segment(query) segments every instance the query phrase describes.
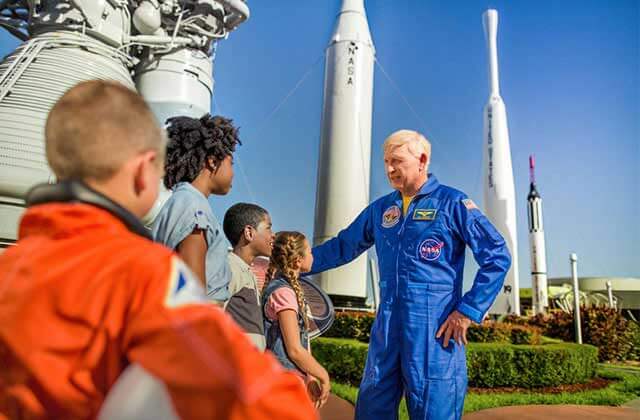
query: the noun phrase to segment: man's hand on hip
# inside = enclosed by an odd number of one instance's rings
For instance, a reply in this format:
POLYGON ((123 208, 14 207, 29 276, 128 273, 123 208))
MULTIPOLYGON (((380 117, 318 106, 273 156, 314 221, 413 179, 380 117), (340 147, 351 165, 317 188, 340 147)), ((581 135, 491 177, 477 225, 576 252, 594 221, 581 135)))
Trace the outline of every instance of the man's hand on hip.
POLYGON ((455 309, 447 318, 441 326, 436 334, 436 338, 440 338, 444 334, 443 343, 443 347, 447 347, 451 338, 452 338, 460 345, 467 344, 466 332, 471 323, 470 319, 455 309))

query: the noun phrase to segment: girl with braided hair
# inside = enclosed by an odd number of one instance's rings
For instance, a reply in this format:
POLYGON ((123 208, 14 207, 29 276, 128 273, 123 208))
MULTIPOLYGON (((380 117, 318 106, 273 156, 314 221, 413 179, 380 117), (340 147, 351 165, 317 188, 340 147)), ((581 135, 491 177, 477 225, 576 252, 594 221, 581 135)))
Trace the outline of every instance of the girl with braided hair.
POLYGON ((284 231, 276 235, 264 286, 262 301, 265 323, 266 348, 271 351, 284 367, 297 372, 308 385, 309 393, 318 408, 326 402, 330 391, 330 380, 327 372, 312 355, 309 349, 307 306, 299 279, 300 273, 310 271, 313 261, 310 244, 302 233, 284 231))
POLYGON ((230 246, 217 219, 214 215, 208 201, 210 194, 225 195, 231 188, 233 176, 233 154, 237 145, 241 143, 238 137, 238 130, 228 118, 206 114, 200 118, 194 118, 183 116, 167 119, 168 142, 166 155, 164 185, 174 192, 160 211, 152 226, 153 239, 175 250, 194 273, 199 277, 206 287, 208 297, 215 303, 220 305, 229 298, 228 286, 231 275, 227 259, 230 246))

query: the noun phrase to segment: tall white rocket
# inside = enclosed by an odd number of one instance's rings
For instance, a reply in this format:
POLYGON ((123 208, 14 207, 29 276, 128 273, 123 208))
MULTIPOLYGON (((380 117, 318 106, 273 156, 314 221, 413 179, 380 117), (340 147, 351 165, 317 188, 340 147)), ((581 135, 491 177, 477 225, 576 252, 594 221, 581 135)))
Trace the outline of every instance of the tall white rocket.
POLYGON ((497 52, 497 36, 498 14, 496 10, 490 9, 483 14, 483 21, 488 51, 490 94, 489 100, 484 110, 484 202, 486 215, 503 235, 506 241, 512 256, 512 264, 502 289, 490 311, 495 314, 520 313, 519 300, 518 259, 515 192, 505 106, 500 95, 497 52))
MULTIPOLYGON (((369 203, 371 131, 374 57, 375 52, 369 29, 363 0, 343 0, 332 37, 326 50, 323 111, 322 116, 314 233, 314 246, 336 235, 342 229, 349 225, 369 203)), ((336 304, 364 304, 367 294, 367 255, 363 254, 350 264, 318 275, 321 286, 333 299, 336 304)))
POLYGON ((528 220, 531 263, 532 287, 533 291, 532 296, 534 313, 544 313, 548 306, 547 273, 545 239, 543 223, 542 203, 542 199, 536 187, 535 176, 535 161, 532 155, 529 159, 530 175, 530 191, 527 199, 528 207, 528 220))

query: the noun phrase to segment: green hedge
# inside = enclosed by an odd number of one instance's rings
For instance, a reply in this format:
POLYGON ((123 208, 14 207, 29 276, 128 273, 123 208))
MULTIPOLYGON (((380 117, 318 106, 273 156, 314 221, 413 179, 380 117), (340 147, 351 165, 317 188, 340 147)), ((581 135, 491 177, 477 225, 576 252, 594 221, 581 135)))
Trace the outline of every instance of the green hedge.
POLYGON ((329 372, 332 381, 357 386, 359 385, 364 368, 366 360, 368 345, 352 339, 332 338, 318 338, 311 341, 312 353, 321 365, 329 372))
POLYGON ((598 361, 597 348, 589 345, 580 345, 572 343, 550 344, 537 346, 533 345, 508 345, 493 343, 485 344, 472 344, 467 347, 467 361, 470 386, 490 388, 495 387, 513 386, 527 388, 531 388, 564 384, 582 383, 594 377, 598 361))
MULTIPOLYGON (((489 343, 471 343, 466 347, 469 385, 477 387, 490 387, 513 386, 527 388, 584 382, 594 377, 598 360, 598 349, 592 346, 569 343, 548 344, 538 346, 489 343)), ((336 382, 354 385, 359 384, 364 367, 368 346, 355 340, 331 338, 320 338, 312 341, 312 351, 317 360, 325 367, 336 382)))

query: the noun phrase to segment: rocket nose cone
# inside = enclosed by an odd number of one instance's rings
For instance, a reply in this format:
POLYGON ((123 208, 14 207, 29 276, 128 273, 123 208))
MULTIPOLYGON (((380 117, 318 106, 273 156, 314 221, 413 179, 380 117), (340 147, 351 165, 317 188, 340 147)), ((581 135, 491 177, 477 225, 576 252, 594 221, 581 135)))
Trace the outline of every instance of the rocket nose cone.
POLYGON ((483 25, 486 33, 490 36, 496 32, 498 23, 498 14, 497 10, 493 9, 489 9, 483 13, 483 25))
POLYGON ((342 41, 351 41, 363 43, 373 49, 373 44, 368 23, 363 0, 343 0, 341 11, 338 15, 333 34, 329 45, 342 41))
POLYGON ((341 13, 347 11, 351 12, 355 12, 365 14, 364 1, 365 0, 343 0, 341 9, 341 13))
POLYGON ((483 17, 486 21, 493 21, 498 19, 498 13, 496 9, 488 9, 484 12, 483 17))

